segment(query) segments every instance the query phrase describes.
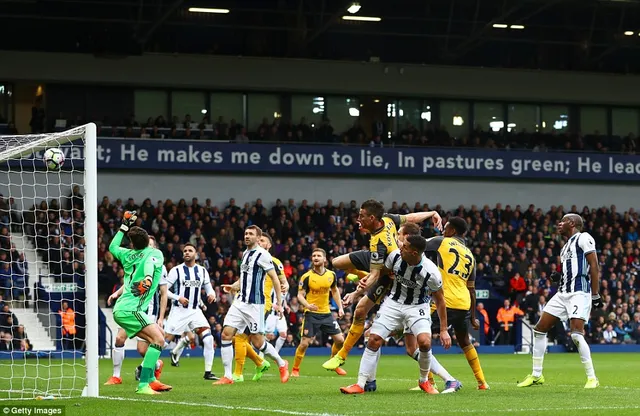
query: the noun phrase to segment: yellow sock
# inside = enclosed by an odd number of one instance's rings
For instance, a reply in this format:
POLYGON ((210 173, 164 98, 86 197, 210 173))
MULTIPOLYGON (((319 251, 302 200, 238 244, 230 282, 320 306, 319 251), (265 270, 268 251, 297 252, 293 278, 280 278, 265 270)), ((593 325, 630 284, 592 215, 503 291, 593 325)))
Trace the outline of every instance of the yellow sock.
POLYGON ((479 384, 485 384, 485 378, 481 367, 479 358, 476 350, 473 345, 469 345, 463 349, 466 358, 473 372, 476 379, 479 384))
POLYGON ((249 342, 248 340, 245 341, 246 345, 246 357, 248 358, 254 362, 256 366, 260 366, 262 365, 264 360, 257 354, 252 346, 249 342))
POLYGON ((340 349, 337 345, 335 341, 334 341, 332 345, 331 352, 331 357, 335 356, 339 351, 340 349))
POLYGON ((428 376, 428 380, 431 384, 435 384, 433 383, 435 382, 433 373, 430 371, 429 371, 428 376))
POLYGON ((342 347, 338 353, 337 353, 342 359, 346 359, 350 351, 355 345, 362 336, 364 329, 364 320, 360 320, 355 318, 350 328, 346 339, 342 347))
POLYGON ((301 363, 305 355, 307 349, 303 350, 299 346, 296 350, 294 362, 293 367, 293 369, 299 369, 301 363))
POLYGON ((239 336, 235 336, 233 339, 234 352, 235 356, 235 365, 234 374, 238 376, 243 375, 243 370, 247 349, 246 340, 239 336))
POLYGON ((350 269, 345 272, 349 273, 354 274, 358 276, 361 279, 365 277, 370 273, 368 272, 362 271, 355 269, 350 269))

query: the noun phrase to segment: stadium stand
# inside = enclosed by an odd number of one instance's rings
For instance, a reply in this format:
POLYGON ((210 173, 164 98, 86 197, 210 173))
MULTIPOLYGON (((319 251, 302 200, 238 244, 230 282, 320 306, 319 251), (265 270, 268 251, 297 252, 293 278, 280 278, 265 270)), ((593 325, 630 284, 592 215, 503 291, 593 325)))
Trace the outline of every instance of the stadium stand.
MULTIPOLYGON (((478 265, 478 289, 489 290, 493 298, 509 300, 523 311, 526 320, 532 324, 536 321, 542 306, 556 291, 549 278, 550 273, 556 269, 562 242, 552 226, 568 211, 579 212, 585 217, 586 230, 595 237, 603 274, 602 293, 606 301, 604 308, 593 311, 589 329, 590 341, 596 343, 640 343, 640 303, 636 296, 640 283, 640 243, 638 239, 638 213, 632 209, 622 213, 613 206, 606 208, 551 207, 547 210, 533 206, 460 207, 450 210, 437 206, 392 202, 388 212, 401 214, 436 209, 445 218, 453 215, 465 217, 471 226, 466 243, 473 249, 478 265)), ((149 198, 140 204, 132 198, 113 200, 105 196, 98 208, 100 225, 100 290, 102 296, 107 296, 121 286, 123 272, 106 249, 124 210, 140 211, 139 225, 156 237, 169 269, 181 261, 181 244, 188 242, 196 244, 201 265, 208 269, 220 300, 205 311, 214 332, 219 335, 220 324, 230 304, 227 296, 220 293, 220 285, 233 282, 237 277, 237 263, 243 249, 243 229, 252 223, 268 231, 274 242, 274 255, 283 261, 286 275, 290 281, 289 344, 296 345, 302 313, 296 299, 298 279, 310 265, 310 252, 316 247, 325 248, 329 258, 365 247, 368 238, 358 232, 356 220, 359 204, 355 201, 343 203, 278 200, 270 208, 261 199, 239 206, 233 198, 226 206, 214 206, 210 200, 173 201, 169 199, 153 204, 149 198)), ((498 336, 501 331, 495 309, 488 315, 492 338, 499 343, 514 342, 498 336)), ((566 328, 558 327, 552 337, 559 343, 566 342, 566 328)), ((342 292, 351 290, 338 270, 339 286, 342 292)), ((422 231, 425 238, 435 235, 432 225, 426 224, 422 231)), ((348 328, 351 317, 349 313, 339 322, 344 331, 348 328)), ((318 340, 315 344, 326 346, 330 340, 318 340)))

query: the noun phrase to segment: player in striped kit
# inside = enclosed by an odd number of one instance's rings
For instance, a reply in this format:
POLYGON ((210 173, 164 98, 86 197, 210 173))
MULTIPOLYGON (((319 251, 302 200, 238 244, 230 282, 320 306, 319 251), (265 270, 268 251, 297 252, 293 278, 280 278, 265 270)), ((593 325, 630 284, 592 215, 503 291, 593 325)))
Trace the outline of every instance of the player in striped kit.
POLYGON ((599 269, 594 239, 589 233, 583 231, 583 220, 581 216, 572 213, 564 216, 558 224, 558 231, 568 240, 561 250, 562 274, 554 272, 551 277, 554 282, 559 282, 558 291, 544 307, 542 315, 534 328, 533 363, 533 371, 517 387, 526 387, 543 384, 545 380, 542 374, 543 362, 547 344, 547 333, 556 323, 559 319, 563 321, 569 319, 572 342, 576 345, 587 376, 587 381, 584 388, 591 389, 598 387, 599 383, 594 370, 589 347, 584 337, 584 325, 589 319, 592 306, 596 308, 602 307, 603 302, 599 293, 599 269))
MULTIPOLYGON (((162 265, 162 278, 159 283, 158 288, 152 297, 146 314, 152 322, 156 322, 161 329, 162 327, 162 321, 166 309, 167 299, 167 288, 165 280, 167 273, 166 267, 162 265)), ((123 328, 119 328, 115 340, 115 347, 112 352, 113 372, 111 377, 104 385, 111 385, 122 384, 121 373, 122 364, 125 356, 124 345, 127 338, 126 333, 123 328)), ((146 353, 150 344, 140 337, 136 337, 137 341, 137 351, 143 358, 146 353)), ((110 295, 107 301, 108 306, 114 303, 123 293, 124 286, 121 286, 119 290, 110 295)), ((159 380, 164 364, 162 360, 157 360, 155 374, 155 378, 159 380)), ((142 364, 135 369, 135 379, 139 382, 142 369, 142 364)), ((149 247, 156 248, 155 238, 149 235, 149 247)))
POLYGON ((438 267, 425 257, 426 240, 418 235, 409 235, 399 249, 390 253, 384 263, 385 271, 393 273, 394 279, 391 289, 381 306, 371 329, 366 349, 361 360, 357 383, 340 389, 343 394, 364 394, 366 382, 376 370, 379 356, 377 352, 394 329, 401 326, 410 330, 416 337, 420 352, 418 359, 420 371, 419 387, 428 394, 439 394, 428 380, 431 357, 431 326, 429 290, 437 306, 438 315, 442 323, 440 334, 443 346, 448 349, 451 345, 451 339, 447 331, 447 321, 446 308, 442 286, 442 279, 438 267))
POLYGON ((240 291, 238 296, 234 301, 225 317, 221 337, 221 353, 225 372, 224 377, 213 384, 233 384, 232 373, 233 354, 232 341, 237 332, 242 333, 248 328, 252 344, 258 349, 277 362, 282 383, 286 383, 289 379, 288 362, 282 359, 273 345, 265 341, 264 332, 264 316, 265 298, 264 287, 265 275, 271 279, 276 295, 276 301, 272 307, 276 313, 281 314, 282 310, 281 304, 282 298, 280 283, 272 261, 272 257, 268 251, 258 245, 262 232, 259 227, 252 225, 245 229, 244 239, 247 249, 243 254, 240 270, 240 291))
POLYGON ((214 358, 214 343, 209 324, 199 305, 201 288, 203 286, 207 294, 207 301, 212 304, 216 298, 207 270, 203 267, 196 264, 196 247, 187 242, 183 249, 183 258, 184 262, 171 269, 166 279, 167 286, 171 287, 178 281, 178 290, 176 294, 169 290, 168 295, 174 302, 165 326, 167 342, 171 341, 176 335, 181 335, 188 329, 195 332, 201 337, 204 347, 205 372, 203 378, 207 380, 219 380, 211 371, 214 358))

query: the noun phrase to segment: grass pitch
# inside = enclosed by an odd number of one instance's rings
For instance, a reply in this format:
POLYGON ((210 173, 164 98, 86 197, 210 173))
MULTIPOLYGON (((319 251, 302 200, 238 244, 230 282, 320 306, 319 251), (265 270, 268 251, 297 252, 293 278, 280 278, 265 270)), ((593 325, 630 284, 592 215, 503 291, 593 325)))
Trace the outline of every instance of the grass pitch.
MULTIPOLYGON (((161 381, 173 386, 173 391, 157 396, 141 396, 134 394, 136 386, 132 373, 141 360, 127 359, 122 367, 123 384, 118 386, 100 386, 101 399, 78 398, 49 401, 34 401, 29 395, 23 400, 8 399, 7 365, 0 368, 0 414, 15 414, 12 407, 29 406, 63 406, 66 416, 85 415, 214 415, 246 415, 273 414, 303 416, 362 415, 440 415, 507 414, 552 415, 585 413, 589 415, 640 415, 640 361, 635 353, 593 354, 594 365, 602 387, 595 390, 583 390, 586 379, 578 354, 547 354, 545 361, 545 385, 521 389, 515 384, 531 372, 531 357, 527 355, 484 355, 480 357, 491 391, 477 391, 474 377, 463 355, 440 355, 438 360, 465 385, 457 394, 430 396, 420 391, 408 391, 417 385, 418 371, 417 363, 406 356, 383 354, 378 371, 378 392, 354 396, 341 395, 338 388, 355 382, 361 352, 355 350, 345 365, 348 375, 341 377, 320 368, 326 357, 306 357, 301 367, 301 377, 284 385, 280 383, 275 364, 260 382, 252 382, 253 364, 248 364, 245 369, 245 382, 229 386, 212 386, 211 382, 203 380, 203 358, 183 358, 179 368, 171 367, 167 358, 161 381)), ((111 360, 100 360, 100 377, 103 383, 111 375, 111 360)), ((214 361, 214 372, 220 376, 222 371, 219 354, 214 361)), ((22 370, 14 367, 14 388, 22 370)))

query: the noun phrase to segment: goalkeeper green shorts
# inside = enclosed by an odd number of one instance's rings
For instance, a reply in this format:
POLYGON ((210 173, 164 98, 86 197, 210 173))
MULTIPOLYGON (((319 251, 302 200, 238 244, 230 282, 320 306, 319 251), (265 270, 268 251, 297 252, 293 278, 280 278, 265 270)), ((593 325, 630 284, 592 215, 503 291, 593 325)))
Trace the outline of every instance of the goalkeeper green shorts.
POLYGON ((132 338, 138 334, 143 329, 147 326, 153 324, 149 317, 145 313, 136 311, 114 311, 114 320, 126 333, 128 338, 132 338))

